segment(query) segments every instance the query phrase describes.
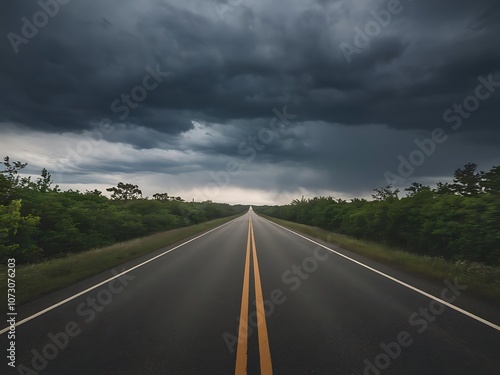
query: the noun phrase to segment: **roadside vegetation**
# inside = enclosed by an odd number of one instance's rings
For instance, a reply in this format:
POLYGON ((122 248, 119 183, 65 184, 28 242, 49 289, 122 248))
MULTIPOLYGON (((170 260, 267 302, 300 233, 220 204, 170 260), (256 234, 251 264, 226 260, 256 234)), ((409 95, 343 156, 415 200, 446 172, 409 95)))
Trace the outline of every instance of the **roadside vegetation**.
POLYGON ((29 177, 21 177, 20 173, 28 164, 17 161, 11 162, 9 157, 4 157, 4 170, 0 172, 0 264, 5 264, 8 258, 15 258, 17 265, 40 262, 107 246, 132 239, 172 229, 184 227, 244 212, 249 207, 240 205, 234 206, 209 201, 201 202, 186 202, 180 197, 172 197, 163 192, 155 193, 152 199, 142 197, 142 193, 137 185, 119 182, 117 186, 106 189, 112 194, 110 199, 97 190, 83 192, 70 190, 62 192, 58 186, 54 186, 51 175, 46 169, 42 170, 41 175, 35 182, 29 177))
POLYGON ((494 167, 489 171, 476 171, 477 166, 471 163, 455 171, 453 183, 438 183, 435 189, 415 182, 405 190, 406 196, 399 198, 399 189, 394 189, 390 186, 374 189, 373 200, 357 199, 347 201, 330 197, 317 197, 310 199, 297 199, 287 205, 254 207, 255 211, 291 228, 378 260, 418 274, 441 279, 454 275, 467 282, 476 293, 500 301, 500 167, 494 167), (273 218, 289 221, 284 222, 273 218))
POLYGON ((415 254, 377 242, 357 239, 353 237, 328 231, 320 228, 288 221, 261 214, 263 217, 297 232, 337 245, 343 248, 412 274, 437 281, 448 279, 458 278, 462 284, 467 285, 469 293, 500 304, 500 267, 489 266, 481 263, 462 261, 450 261, 440 257, 415 254))
MULTIPOLYGON (((97 249, 82 252, 75 254, 69 253, 62 257, 57 258, 34 264, 25 264, 16 268, 17 302, 21 304, 48 293, 62 288, 117 266, 123 263, 154 251, 223 224, 240 215, 240 214, 232 216, 221 218, 198 224, 162 232, 97 249)), ((6 265, 0 265, 0 295, 6 295, 7 289, 7 269, 6 265)))

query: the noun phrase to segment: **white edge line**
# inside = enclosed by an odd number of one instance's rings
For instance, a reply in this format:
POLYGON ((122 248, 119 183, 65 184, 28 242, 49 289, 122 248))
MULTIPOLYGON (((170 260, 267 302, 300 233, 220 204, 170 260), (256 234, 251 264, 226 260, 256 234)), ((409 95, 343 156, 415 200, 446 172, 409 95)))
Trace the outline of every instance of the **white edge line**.
POLYGON ((300 237, 305 239, 331 252, 357 264, 378 274, 397 283, 438 302, 453 309, 494 329, 500 332, 500 326, 497 325, 474 314, 469 312, 450 303, 415 287, 400 280, 362 263, 330 248, 296 232, 265 218, 258 216, 269 222, 300 237))
MULTIPOLYGON (((16 322, 15 326, 17 327, 27 322, 52 310, 74 299, 111 281, 117 278, 154 260, 179 248, 195 240, 232 222, 240 217, 233 219, 228 222, 216 227, 174 247, 174 248, 168 250, 129 269, 114 276, 82 291, 61 301, 38 312, 26 318, 16 322)), ((10 326, 0 330, 0 336, 10 330, 10 326)))

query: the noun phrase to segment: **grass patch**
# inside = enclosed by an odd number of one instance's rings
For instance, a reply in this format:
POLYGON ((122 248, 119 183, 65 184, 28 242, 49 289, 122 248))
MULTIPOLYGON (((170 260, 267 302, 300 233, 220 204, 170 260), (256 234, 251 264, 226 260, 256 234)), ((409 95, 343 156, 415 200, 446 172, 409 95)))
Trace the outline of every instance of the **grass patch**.
POLYGON ((258 214, 276 223, 298 232, 312 236, 375 260, 413 274, 434 280, 441 281, 445 279, 458 278, 462 284, 467 285, 469 294, 500 304, 500 267, 493 267, 478 263, 460 262, 453 263, 439 257, 423 256, 414 254, 379 243, 361 240, 348 236, 327 231, 323 229, 258 214))
MULTIPOLYGON (((106 247, 68 255, 64 257, 50 260, 35 264, 24 265, 16 267, 16 304, 22 304, 48 293, 62 288, 117 266, 123 263, 207 230, 212 229, 241 215, 235 215, 185 227, 171 230, 119 243, 106 247)), ((5 265, 0 265, 0 294, 5 302, 7 293, 7 269, 5 265)))

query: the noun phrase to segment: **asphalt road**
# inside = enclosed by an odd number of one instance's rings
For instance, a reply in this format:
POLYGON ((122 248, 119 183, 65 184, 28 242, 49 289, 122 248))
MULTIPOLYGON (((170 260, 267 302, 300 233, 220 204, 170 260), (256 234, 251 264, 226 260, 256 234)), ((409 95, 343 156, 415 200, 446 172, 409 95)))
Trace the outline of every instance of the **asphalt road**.
MULTIPOLYGON (((494 313, 483 321, 469 311, 455 309, 446 302, 456 304, 467 296, 460 282, 451 280, 436 286, 429 292, 445 302, 439 302, 424 294, 428 291, 403 285, 398 276, 391 280, 387 268, 370 263, 368 268, 288 231, 250 212, 167 253, 163 250, 114 270, 19 308, 18 322, 28 317, 15 331, 16 369, 8 366, 9 359, 3 356, 1 373, 10 374, 244 374, 441 374, 500 374, 500 317, 494 313), (100 280, 106 283, 85 292, 100 280), (33 317, 34 313, 45 308, 50 310, 33 317), (55 302, 70 299, 54 308, 55 302), (122 276, 108 280, 123 271, 122 276)), ((9 349, 8 331, 1 335, 5 354, 9 349)))

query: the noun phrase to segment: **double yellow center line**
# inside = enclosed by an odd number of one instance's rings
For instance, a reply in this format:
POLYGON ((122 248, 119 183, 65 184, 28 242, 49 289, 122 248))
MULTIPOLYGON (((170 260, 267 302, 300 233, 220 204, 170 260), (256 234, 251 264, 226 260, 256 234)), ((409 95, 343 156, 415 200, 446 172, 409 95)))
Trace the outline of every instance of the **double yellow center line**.
POLYGON ((242 297, 238 337, 238 345, 237 349, 235 375, 242 375, 247 374, 248 342, 249 289, 250 277, 250 258, 252 252, 255 289, 258 332, 258 337, 261 375, 272 375, 272 367, 264 304, 256 248, 252 221, 250 215, 249 220, 247 244, 242 297))

